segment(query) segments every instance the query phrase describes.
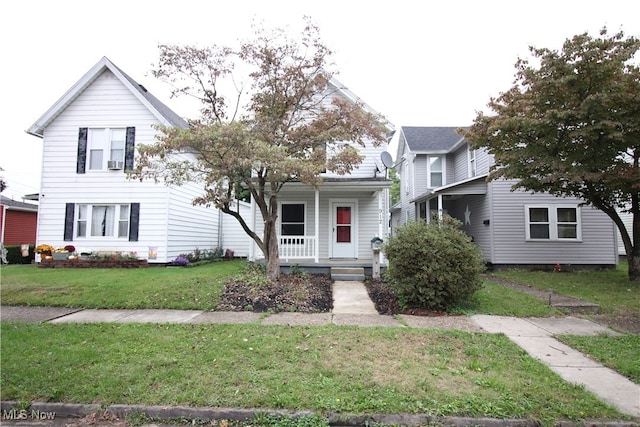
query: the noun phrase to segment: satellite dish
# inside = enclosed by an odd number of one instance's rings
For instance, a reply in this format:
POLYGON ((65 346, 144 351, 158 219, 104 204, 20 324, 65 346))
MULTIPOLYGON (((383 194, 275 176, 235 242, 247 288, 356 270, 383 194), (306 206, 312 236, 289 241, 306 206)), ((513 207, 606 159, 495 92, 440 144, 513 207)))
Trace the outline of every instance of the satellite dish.
POLYGON ((382 152, 380 157, 382 162, 386 168, 393 168, 393 160, 389 152, 385 151, 383 152, 382 152))

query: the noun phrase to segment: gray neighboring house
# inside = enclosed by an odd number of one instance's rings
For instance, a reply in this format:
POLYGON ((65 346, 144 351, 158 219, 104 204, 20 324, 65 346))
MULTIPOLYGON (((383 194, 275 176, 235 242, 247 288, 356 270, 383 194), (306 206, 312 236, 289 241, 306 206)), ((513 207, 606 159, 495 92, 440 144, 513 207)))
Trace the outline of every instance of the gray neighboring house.
POLYGON ((487 182, 487 177, 494 158, 484 150, 472 150, 467 142, 457 131, 457 127, 405 127, 400 129, 396 168, 401 184, 401 201, 391 209, 391 231, 407 222, 421 218, 429 220, 435 216, 447 214, 461 221, 463 229, 481 249, 487 262, 493 266, 551 266, 556 265, 615 266, 618 260, 617 229, 609 217, 598 209, 583 205, 583 201, 573 198, 561 198, 543 193, 534 193, 510 189, 515 181, 501 180, 487 182))

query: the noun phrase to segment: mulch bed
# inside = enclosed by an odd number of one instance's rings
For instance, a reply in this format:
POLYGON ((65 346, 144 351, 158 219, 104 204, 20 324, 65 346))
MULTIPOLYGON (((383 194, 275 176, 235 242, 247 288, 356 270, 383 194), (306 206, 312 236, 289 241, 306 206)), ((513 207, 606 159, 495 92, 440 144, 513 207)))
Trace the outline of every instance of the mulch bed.
POLYGON ((293 312, 310 313, 329 312, 333 309, 332 282, 328 275, 310 274, 304 276, 288 275, 282 274, 278 282, 261 285, 252 285, 240 282, 230 281, 225 287, 221 295, 217 310, 222 311, 284 312, 293 312))

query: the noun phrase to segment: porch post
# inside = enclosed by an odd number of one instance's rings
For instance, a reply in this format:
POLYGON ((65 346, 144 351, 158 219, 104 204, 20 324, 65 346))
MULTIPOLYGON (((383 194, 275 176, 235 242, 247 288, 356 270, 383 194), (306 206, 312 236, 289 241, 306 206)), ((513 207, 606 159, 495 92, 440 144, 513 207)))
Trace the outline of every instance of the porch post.
MULTIPOLYGON (((256 231, 256 205, 255 201, 253 197, 251 197, 250 210, 250 221, 252 230, 256 231)), ((251 237, 250 242, 249 253, 248 255, 249 261, 255 261, 256 259, 255 253, 256 247, 255 241, 251 237)))
POLYGON ((319 261, 319 210, 320 212, 319 205, 319 190, 317 187, 315 190, 315 226, 314 224, 315 230, 314 229, 315 237, 314 260, 317 264, 319 261))
POLYGON ((385 191, 384 189, 382 190, 377 192, 378 194, 378 206, 379 212, 378 211, 379 219, 378 217, 379 222, 379 225, 378 236, 382 238, 384 236, 386 239, 386 234, 385 234, 383 226, 384 216, 384 199, 383 195, 385 191))
POLYGON ((442 194, 438 194, 438 216, 439 220, 442 220, 443 218, 443 196, 442 194))

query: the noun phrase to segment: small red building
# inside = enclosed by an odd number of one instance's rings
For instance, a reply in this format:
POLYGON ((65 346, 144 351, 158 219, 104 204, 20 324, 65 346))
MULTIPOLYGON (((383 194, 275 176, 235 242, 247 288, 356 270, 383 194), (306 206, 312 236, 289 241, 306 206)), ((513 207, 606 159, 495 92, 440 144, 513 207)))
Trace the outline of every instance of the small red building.
POLYGON ((36 241, 36 236, 38 212, 38 205, 13 200, 0 195, 0 242, 5 246, 26 244, 35 245, 36 241))

